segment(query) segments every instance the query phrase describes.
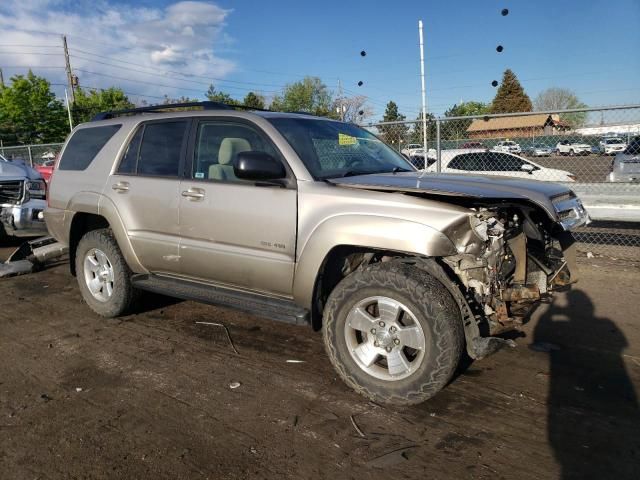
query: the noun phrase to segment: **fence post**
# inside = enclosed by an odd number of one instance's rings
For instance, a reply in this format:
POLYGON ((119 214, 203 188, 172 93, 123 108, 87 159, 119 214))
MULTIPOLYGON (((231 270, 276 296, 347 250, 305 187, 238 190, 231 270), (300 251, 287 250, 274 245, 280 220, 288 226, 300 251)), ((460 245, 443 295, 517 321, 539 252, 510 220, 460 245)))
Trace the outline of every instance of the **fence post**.
MULTIPOLYGON (((436 170, 439 174, 441 171, 441 122, 438 117, 436 120, 436 170)), ((426 169, 427 156, 427 152, 425 152, 425 167, 426 169)))
POLYGON ((29 163, 32 168, 33 166, 32 150, 31 145, 28 145, 28 151, 29 163))

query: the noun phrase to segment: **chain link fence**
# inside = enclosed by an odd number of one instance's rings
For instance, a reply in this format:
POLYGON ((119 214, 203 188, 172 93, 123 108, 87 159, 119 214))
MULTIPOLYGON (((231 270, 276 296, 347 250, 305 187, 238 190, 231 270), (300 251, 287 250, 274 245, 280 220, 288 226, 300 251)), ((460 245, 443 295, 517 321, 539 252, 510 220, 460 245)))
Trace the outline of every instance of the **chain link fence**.
MULTIPOLYGON (((594 222, 576 232, 581 251, 640 261, 640 105, 462 117, 442 117, 426 121, 427 143, 423 145, 423 123, 419 121, 385 122, 370 125, 366 127, 404 155, 418 168, 434 173, 474 174, 513 177, 542 181, 561 182, 572 188, 581 198, 594 222)), ((63 144, 42 144, 25 146, 0 147, 0 154, 10 160, 20 160, 32 166, 44 165, 55 160, 63 144)), ((341 147, 330 157, 346 163, 347 149, 341 147)), ((317 146, 320 150, 336 148, 334 141, 317 146)))
POLYGON ((431 172, 516 177, 531 180, 560 182, 572 188, 581 198, 594 222, 576 232, 582 251, 629 259, 640 260, 640 105, 601 108, 590 108, 556 111, 435 118, 426 122, 426 146, 423 142, 424 124, 420 121, 384 122, 370 125, 366 127, 404 155, 418 168, 431 172))
POLYGON ((47 165, 53 162, 62 149, 63 143, 53 143, 49 144, 39 144, 20 146, 10 146, 8 147, 0 146, 0 155, 9 160, 14 161, 21 161, 33 167, 40 165, 47 165))

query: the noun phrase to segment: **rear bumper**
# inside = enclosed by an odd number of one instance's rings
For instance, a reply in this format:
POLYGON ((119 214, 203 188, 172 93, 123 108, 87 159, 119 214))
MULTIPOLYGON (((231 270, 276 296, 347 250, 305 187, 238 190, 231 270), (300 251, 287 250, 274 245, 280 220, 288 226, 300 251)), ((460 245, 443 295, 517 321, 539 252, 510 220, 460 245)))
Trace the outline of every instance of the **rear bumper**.
POLYGON ((41 236, 47 234, 47 228, 42 214, 47 205, 45 200, 32 199, 25 203, 20 205, 0 205, 0 222, 4 228, 5 232, 9 235, 20 237, 41 236))

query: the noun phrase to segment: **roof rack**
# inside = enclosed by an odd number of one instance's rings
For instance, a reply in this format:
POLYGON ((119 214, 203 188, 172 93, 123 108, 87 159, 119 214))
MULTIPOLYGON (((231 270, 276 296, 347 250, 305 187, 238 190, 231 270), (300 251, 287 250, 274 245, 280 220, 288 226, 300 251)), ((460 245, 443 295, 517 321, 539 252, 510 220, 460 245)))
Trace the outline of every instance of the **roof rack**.
POLYGON ((179 108, 196 107, 202 107, 203 110, 232 110, 235 108, 243 108, 248 109, 250 107, 229 105, 224 103, 208 101, 204 101, 200 102, 191 102, 160 105, 155 105, 136 108, 113 111, 100 112, 93 117, 91 121, 96 121, 110 119, 121 115, 147 113, 170 110, 179 108))

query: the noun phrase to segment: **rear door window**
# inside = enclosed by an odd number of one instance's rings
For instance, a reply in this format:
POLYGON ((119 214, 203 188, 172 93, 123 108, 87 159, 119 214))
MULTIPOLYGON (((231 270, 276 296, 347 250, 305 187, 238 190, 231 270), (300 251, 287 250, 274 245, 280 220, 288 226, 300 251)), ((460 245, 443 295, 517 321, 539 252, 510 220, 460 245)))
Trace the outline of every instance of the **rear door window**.
POLYGON ((107 125, 102 126, 83 128, 76 131, 69 140, 64 150, 58 166, 58 170, 78 171, 85 170, 91 163, 104 146, 121 127, 121 125, 107 125))
POLYGON ((180 172, 180 164, 186 144, 189 121, 185 120, 147 123, 141 126, 129 143, 116 173, 134 175, 168 177, 178 177, 180 172))

